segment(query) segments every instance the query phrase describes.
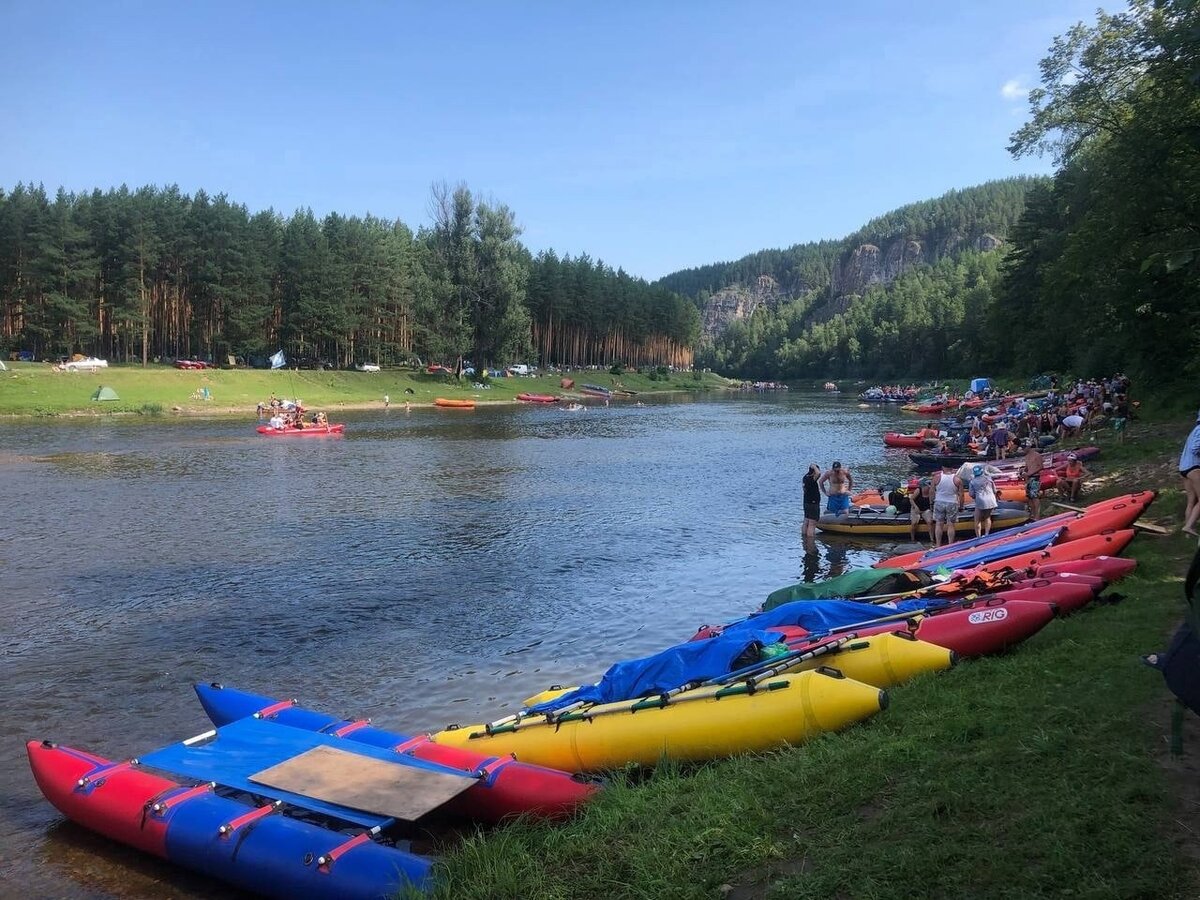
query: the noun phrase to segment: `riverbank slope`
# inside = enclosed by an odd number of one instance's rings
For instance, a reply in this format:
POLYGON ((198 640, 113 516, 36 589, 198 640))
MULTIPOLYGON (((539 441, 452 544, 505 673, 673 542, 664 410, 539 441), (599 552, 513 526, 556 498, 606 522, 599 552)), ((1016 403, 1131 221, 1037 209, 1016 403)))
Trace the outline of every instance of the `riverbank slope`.
MULTIPOLYGON (((688 898, 1001 896, 1196 897, 1196 855, 1188 849, 1200 821, 1194 774, 1200 755, 1200 725, 1189 715, 1184 757, 1169 757, 1167 743, 1170 698, 1159 675, 1139 662, 1140 654, 1160 650, 1183 611, 1182 579, 1196 542, 1175 532, 1166 538, 1142 533, 1128 551, 1141 562, 1135 575, 1110 590, 1110 600, 1053 623, 1009 655, 966 663, 891 691, 891 707, 868 723, 800 748, 684 769, 664 767, 643 784, 622 773, 578 819, 563 827, 514 826, 472 838, 444 860, 438 896, 446 898, 688 898)), ((1134 489, 1161 489, 1150 520, 1177 529, 1183 504, 1174 457, 1191 421, 1137 422, 1120 447, 1107 435, 1094 436, 1104 448, 1084 502, 1134 489)))
POLYGON ((438 397, 475 399, 479 403, 515 402, 519 392, 575 395, 584 383, 639 393, 698 392, 729 389, 737 384, 712 373, 676 372, 664 376, 633 373, 613 375, 606 371, 587 371, 491 379, 486 389, 476 388, 468 377, 460 381, 449 375, 400 370, 374 372, 293 370, 180 370, 165 366, 113 366, 91 372, 62 372, 43 364, 8 363, 9 369, 0 373, 0 415, 82 415, 123 413, 225 416, 253 412, 258 404, 272 397, 300 398, 309 410, 382 409, 388 396, 392 406, 429 405, 438 397), (111 387, 120 399, 109 401, 91 400, 98 387, 111 387), (573 378, 576 387, 565 392, 560 386, 560 378, 573 378))

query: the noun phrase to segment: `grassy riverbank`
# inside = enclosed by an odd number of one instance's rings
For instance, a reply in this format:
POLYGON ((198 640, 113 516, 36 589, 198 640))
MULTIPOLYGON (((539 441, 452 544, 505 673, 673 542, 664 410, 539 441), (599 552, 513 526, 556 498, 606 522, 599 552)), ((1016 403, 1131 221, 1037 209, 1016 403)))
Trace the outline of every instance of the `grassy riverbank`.
MULTIPOLYGON (((571 394, 560 387, 561 374, 491 379, 489 389, 476 389, 468 378, 460 382, 450 376, 403 370, 387 370, 379 372, 290 370, 179 370, 164 366, 115 366, 95 372, 55 372, 48 365, 10 363, 8 371, 0 372, 0 415, 110 414, 115 413, 214 415, 244 413, 273 395, 283 398, 299 397, 309 409, 383 408, 385 394, 394 406, 432 404, 437 397, 476 399, 478 403, 514 402, 518 393, 571 394), (103 402, 90 400, 99 386, 113 387, 121 399, 103 402), (203 388, 208 388, 210 399, 202 399, 203 388)), ((605 371, 566 372, 576 383, 575 391, 584 383, 645 393, 676 391, 696 392, 727 389, 735 383, 710 373, 677 372, 664 377, 630 373, 614 376, 605 371)))
MULTIPOLYGON (((1182 579, 1196 542, 1176 533, 1164 538, 1142 533, 1128 551, 1141 562, 1136 574, 1112 590, 1125 596, 1120 602, 1096 604, 1047 628, 1009 655, 971 662, 891 691, 891 707, 866 724, 797 749, 660 772, 636 787, 621 777, 573 823, 560 827, 518 825, 475 837, 443 860, 440 898, 662 898, 993 897, 1197 897, 1195 853, 1187 849, 1200 819, 1192 770, 1200 753, 1200 724, 1189 716, 1183 761, 1167 756, 1168 695, 1160 677, 1140 663, 1138 655, 1161 648, 1182 610, 1182 579)), ((1115 448, 1109 435, 1095 438, 1105 447, 1086 501, 1132 489, 1162 488, 1150 519, 1177 528, 1183 503, 1173 459, 1191 421, 1136 422, 1124 445, 1115 448)))

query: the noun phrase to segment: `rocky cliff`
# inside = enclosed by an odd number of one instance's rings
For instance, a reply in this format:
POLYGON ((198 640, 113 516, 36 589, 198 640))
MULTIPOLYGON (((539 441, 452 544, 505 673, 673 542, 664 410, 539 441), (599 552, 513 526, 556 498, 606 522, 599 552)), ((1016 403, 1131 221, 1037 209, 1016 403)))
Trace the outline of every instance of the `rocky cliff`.
MULTIPOLYGON (((984 233, 971 236, 954 231, 937 238, 922 236, 907 236, 852 246, 841 253, 831 269, 828 296, 814 305, 807 319, 814 325, 849 309, 854 299, 872 285, 887 285, 904 273, 918 266, 929 265, 944 257, 965 249, 988 251, 1003 247, 1003 240, 994 234, 984 233)), ((762 304, 773 310, 781 304, 798 298, 782 290, 776 279, 768 275, 761 275, 750 286, 738 284, 714 292, 708 299, 703 311, 703 335, 709 339, 723 331, 731 322, 750 317, 762 304)), ((821 289, 826 285, 804 285, 810 289, 821 289)))
POLYGON ((832 272, 830 290, 832 300, 863 293, 870 285, 890 283, 905 272, 919 265, 929 265, 941 258, 968 247, 982 251, 994 250, 1002 246, 1003 240, 989 233, 969 238, 957 232, 953 232, 939 240, 934 241, 911 237, 896 238, 879 246, 871 243, 861 244, 842 256, 832 272))
POLYGON ((790 298, 784 293, 775 279, 768 275, 761 275, 750 285, 736 285, 721 289, 710 296, 703 311, 703 336, 710 338, 724 330, 732 321, 749 318, 761 305, 773 310, 790 298))

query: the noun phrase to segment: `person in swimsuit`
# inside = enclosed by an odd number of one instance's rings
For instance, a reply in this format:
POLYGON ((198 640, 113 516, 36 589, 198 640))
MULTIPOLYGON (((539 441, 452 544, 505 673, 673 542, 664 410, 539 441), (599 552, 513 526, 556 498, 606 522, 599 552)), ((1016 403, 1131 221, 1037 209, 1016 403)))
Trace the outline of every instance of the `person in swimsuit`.
POLYGON ((1041 476, 1044 466, 1044 458, 1036 446, 1030 446, 1026 451, 1023 469, 1025 480, 1027 503, 1029 507, 1031 520, 1038 520, 1040 511, 1040 488, 1041 476))
POLYGON ((1068 495, 1069 500, 1073 502, 1078 499, 1083 478, 1089 474, 1075 454, 1071 452, 1068 456, 1068 461, 1064 471, 1064 476, 1060 483, 1062 487, 1068 495))
POLYGON ((803 507, 804 513, 803 536, 809 538, 815 537, 816 523, 820 516, 820 504, 821 494, 818 480, 820 476, 820 467, 815 463, 811 463, 802 480, 803 490, 803 507))
POLYGON ((821 491, 828 496, 826 512, 836 515, 844 515, 849 511, 853 480, 852 474, 849 469, 844 469, 840 461, 834 461, 830 470, 822 475, 818 481, 821 491))
POLYGON ((1200 412, 1197 412, 1196 425, 1185 442, 1180 458, 1179 471, 1184 481, 1187 503, 1183 531, 1193 536, 1198 536, 1195 527, 1200 515, 1200 412))

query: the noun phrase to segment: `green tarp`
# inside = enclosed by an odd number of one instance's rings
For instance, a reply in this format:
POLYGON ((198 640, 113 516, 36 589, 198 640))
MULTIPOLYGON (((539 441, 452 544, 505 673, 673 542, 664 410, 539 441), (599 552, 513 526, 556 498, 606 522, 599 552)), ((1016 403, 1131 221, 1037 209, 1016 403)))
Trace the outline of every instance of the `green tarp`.
POLYGON ((95 391, 91 398, 92 401, 116 401, 120 399, 118 395, 112 387, 102 386, 95 391))
POLYGON ((763 606, 764 612, 791 601, 872 596, 878 593, 892 593, 915 589, 929 583, 928 579, 904 569, 866 568, 853 570, 843 575, 820 582, 796 584, 776 590, 769 595, 763 606))

